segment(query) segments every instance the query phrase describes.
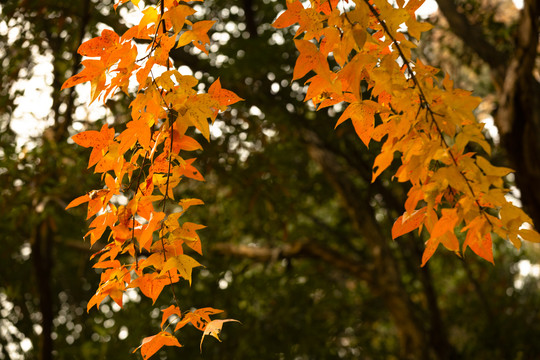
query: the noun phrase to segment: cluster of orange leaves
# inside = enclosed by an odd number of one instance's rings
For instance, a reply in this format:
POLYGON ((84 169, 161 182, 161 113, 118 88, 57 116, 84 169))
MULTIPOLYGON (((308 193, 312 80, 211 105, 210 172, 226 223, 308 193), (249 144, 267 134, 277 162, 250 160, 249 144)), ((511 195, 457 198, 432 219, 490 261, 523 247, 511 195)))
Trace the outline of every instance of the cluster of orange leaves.
MULTIPOLYGON (((196 12, 192 7, 173 0, 165 0, 158 6, 149 6, 144 9, 141 21, 120 36, 111 30, 103 30, 100 36, 84 42, 77 51, 84 56, 83 70, 66 81, 61 88, 68 88, 87 81, 91 82, 91 99, 104 102, 120 90, 129 95, 129 88, 136 85, 136 94, 131 102, 131 119, 122 132, 118 133, 106 124, 98 131, 90 130, 74 135, 72 140, 81 146, 92 149, 88 166, 101 175, 105 185, 103 189, 95 190, 72 201, 67 209, 88 202, 87 218, 94 217, 87 235, 92 246, 107 230, 109 234, 107 244, 91 258, 97 258, 94 268, 102 269, 100 285, 86 308, 98 307, 108 296, 122 307, 125 290, 138 287, 140 292, 155 302, 165 286, 172 285, 183 279, 191 283, 192 269, 202 265, 184 251, 188 249, 202 255, 202 247, 197 231, 205 226, 180 219, 189 207, 204 204, 201 200, 192 198, 175 200, 173 190, 184 177, 204 182, 203 176, 194 166, 195 157, 186 158, 186 153, 201 149, 199 142, 185 133, 193 126, 208 140, 210 135, 209 126, 220 112, 241 99, 232 92, 222 88, 219 79, 210 86, 207 93, 200 93, 193 88, 199 83, 194 76, 180 74, 169 57, 170 50, 191 44, 206 53, 209 40, 207 33, 215 21, 192 21, 187 18, 196 12), (135 38, 149 43, 144 54, 139 54, 135 38), (120 195, 128 199, 126 206, 118 204, 120 195)), ((203 332, 202 340, 207 334, 217 338, 223 322, 233 320, 212 320, 209 316, 223 311, 210 308, 181 312, 173 289, 174 304, 163 312, 161 331, 155 335, 144 339, 140 347, 143 358, 148 358, 164 346, 181 346, 173 333, 189 323, 203 332)), ((130 0, 136 7, 140 1, 130 0)), ((115 7, 129 1, 121 0, 115 7)))
POLYGON ((305 101, 311 100, 319 109, 338 104, 345 108, 336 125, 350 119, 358 136, 367 147, 372 140, 382 143, 382 149, 373 164, 373 181, 399 156, 401 165, 393 176, 400 182, 410 182, 412 186, 405 203, 405 212, 396 221, 392 229, 393 239, 412 231, 426 229, 429 234, 422 260, 422 267, 441 244, 460 256, 468 247, 479 256, 493 263, 492 233, 497 234, 519 248, 522 239, 540 243, 540 235, 531 228, 532 220, 519 208, 506 199, 503 177, 510 173, 511 169, 493 166, 485 157, 470 151, 474 144, 489 155, 490 147, 482 133, 483 125, 476 121, 473 111, 481 101, 463 90, 454 88, 448 76, 440 78, 441 70, 411 60, 411 51, 422 32, 430 29, 432 25, 417 21, 415 13, 424 0, 397 0, 393 7, 388 0, 310 0, 309 4, 298 0, 288 0, 286 10, 272 23, 275 28, 284 28, 297 24, 295 42, 299 53, 292 79, 299 79, 311 72, 316 73, 305 82, 309 85, 305 101))

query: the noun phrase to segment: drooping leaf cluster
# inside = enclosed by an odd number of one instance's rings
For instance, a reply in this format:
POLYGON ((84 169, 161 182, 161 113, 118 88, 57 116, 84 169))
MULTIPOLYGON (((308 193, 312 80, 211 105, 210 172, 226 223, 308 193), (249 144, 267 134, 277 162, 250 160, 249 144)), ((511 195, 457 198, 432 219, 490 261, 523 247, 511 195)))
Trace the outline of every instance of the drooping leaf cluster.
MULTIPOLYGON (((203 204, 202 200, 190 198, 175 200, 173 190, 185 177, 204 182, 203 176, 193 165, 195 158, 188 158, 187 153, 201 148, 200 144, 186 133, 190 127, 196 128, 208 141, 210 135, 209 125, 227 106, 240 100, 235 94, 222 88, 219 79, 210 86, 207 93, 200 93, 194 88, 199 82, 194 76, 180 74, 168 56, 171 50, 191 44, 207 54, 208 32, 214 21, 192 21, 187 18, 196 12, 192 7, 170 0, 144 9, 141 21, 120 36, 107 28, 99 36, 85 42, 78 48, 85 69, 67 80, 61 88, 67 88, 89 81, 91 85, 91 100, 105 102, 119 90, 129 95, 131 86, 135 85, 136 93, 131 102, 131 119, 126 125, 126 129, 118 134, 105 123, 100 131, 88 130, 75 135, 71 139, 81 146, 92 149, 88 166, 100 175, 106 186, 74 199, 66 208, 88 203, 87 218, 94 217, 87 235, 92 246, 108 231, 109 240, 106 246, 93 255, 97 260, 94 268, 103 269, 98 290, 87 305, 87 310, 100 305, 105 298, 109 297, 122 307, 125 290, 135 287, 155 302, 165 286, 172 285, 183 279, 191 283, 192 269, 202 265, 184 250, 189 249, 202 255, 202 248, 197 231, 205 226, 179 219, 190 207, 203 204), (148 42, 145 52, 140 54, 134 39, 148 42), (120 198, 127 199, 125 206, 120 204, 120 198)), ((162 332, 144 339, 140 349, 144 358, 150 357, 163 346, 181 346, 172 333, 190 323, 207 335, 217 336, 224 320, 211 320, 210 315, 222 312, 211 308, 181 311, 172 288, 174 304, 163 313, 162 332), (178 320, 173 331, 168 330, 167 319, 174 314, 178 320)))
POLYGON ((287 9, 273 22, 276 29, 298 24, 294 42, 300 54, 296 62, 293 78, 298 80, 312 71, 316 74, 306 81, 309 86, 305 100, 311 100, 319 109, 338 104, 345 108, 336 125, 350 119, 358 136, 367 147, 372 140, 382 143, 382 148, 373 165, 372 182, 399 156, 401 165, 393 176, 400 182, 410 182, 412 186, 405 203, 405 213, 395 221, 392 231, 393 239, 412 231, 426 229, 429 234, 422 260, 423 266, 435 252, 440 244, 459 255, 469 248, 484 259, 493 262, 491 233, 496 233, 519 249, 522 239, 540 243, 540 234, 531 229, 532 221, 521 209, 506 199, 503 178, 513 170, 493 166, 486 158, 470 150, 473 143, 489 155, 491 150, 482 132, 483 125, 476 120, 473 113, 480 101, 468 92, 455 87, 447 74, 441 81, 440 70, 411 60, 411 50, 422 32, 430 29, 431 25, 416 21, 415 12, 423 1, 398 1, 395 6, 384 0, 356 0, 352 2, 336 0, 312 0, 306 8, 301 1, 287 1, 287 9), (457 239, 463 232, 464 240, 457 239))

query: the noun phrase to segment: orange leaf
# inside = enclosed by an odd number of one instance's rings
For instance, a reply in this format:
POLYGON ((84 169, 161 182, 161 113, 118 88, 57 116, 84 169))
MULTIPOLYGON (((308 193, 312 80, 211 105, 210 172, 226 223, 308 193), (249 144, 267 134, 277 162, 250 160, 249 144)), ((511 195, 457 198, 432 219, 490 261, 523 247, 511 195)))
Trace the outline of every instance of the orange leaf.
POLYGON ((273 22, 272 26, 276 28, 283 28, 288 27, 300 21, 301 17, 301 13, 304 11, 304 7, 300 1, 286 1, 287 8, 288 9, 284 12, 273 22))
POLYGON ((178 342, 177 338, 173 336, 169 333, 162 330, 161 332, 153 336, 148 337, 144 338, 141 345, 132 352, 135 352, 141 348, 141 354, 145 360, 149 358, 162 348, 164 346, 174 346, 181 347, 182 345, 178 342))
POLYGON ((197 158, 186 159, 182 172, 182 175, 199 181, 205 181, 203 177, 199 171, 194 167, 191 165, 196 159, 197 158))
POLYGON ((431 238, 426 242, 426 246, 423 253, 421 267, 423 267, 432 256, 435 252, 440 242, 437 238, 431 238))
POLYGON ((165 286, 170 284, 170 281, 168 277, 159 278, 157 273, 152 273, 150 274, 146 274, 133 280, 130 284, 130 287, 139 287, 142 293, 146 296, 152 299, 154 304, 157 299, 165 286))
POLYGON ((149 250, 152 240, 152 236, 155 230, 159 227, 161 222, 165 216, 165 213, 161 212, 156 212, 154 211, 150 213, 150 219, 149 223, 143 226, 143 230, 139 241, 141 248, 149 250))
POLYGON ((219 78, 210 86, 208 92, 212 98, 218 102, 221 107, 226 107, 239 101, 244 100, 239 97, 233 92, 222 88, 219 78))
POLYGON ((418 228, 423 222, 425 217, 426 211, 426 207, 415 211, 411 215, 406 212, 396 220, 392 228, 392 238, 395 239, 400 236, 412 231, 418 228))
POLYGON ((351 103, 342 114, 336 123, 336 127, 344 121, 350 118, 357 134, 365 145, 368 146, 371 139, 371 134, 373 133, 375 120, 374 116, 379 106, 377 103, 369 100, 359 102, 351 103))
POLYGON ((196 140, 189 136, 185 135, 181 136, 177 141, 177 134, 176 130, 174 134, 175 134, 173 146, 173 153, 177 154, 181 151, 179 150, 192 151, 202 149, 202 147, 199 142, 196 141, 196 140))
POLYGON ((172 315, 176 315, 180 317, 182 316, 181 313, 180 309, 176 306, 174 305, 170 305, 169 307, 163 310, 161 310, 163 313, 161 325, 162 330, 163 328, 163 326, 167 319, 172 315))
POLYGON ((75 207, 85 202, 87 202, 90 200, 90 196, 87 194, 82 196, 81 196, 73 200, 66 206, 66 210, 72 207, 75 207))
POLYGON ((100 60, 91 59, 87 59, 80 62, 85 68, 78 74, 74 75, 65 81, 61 88, 61 90, 72 87, 79 84, 89 81, 95 78, 99 78, 103 74, 106 69, 105 64, 100 60))
POLYGON ((293 80, 301 78, 306 75, 309 71, 313 70, 317 73, 321 75, 326 72, 329 72, 328 65, 326 57, 322 54, 314 43, 304 40, 295 40, 295 44, 300 53, 296 61, 296 62, 293 74, 293 80))
POLYGON ((178 41, 177 47, 184 46, 191 42, 200 50, 208 55, 208 51, 206 48, 206 44, 209 44, 210 40, 207 33, 216 21, 212 20, 202 20, 204 21, 199 21, 192 26, 192 30, 185 31, 180 37, 178 41))
POLYGON ((101 34, 101 36, 90 39, 80 45, 77 52, 81 55, 91 57, 100 57, 105 53, 107 49, 117 44, 118 44, 119 36, 113 31, 108 29, 104 29, 101 34))
POLYGON ((104 124, 100 131, 100 132, 92 130, 82 132, 72 136, 72 140, 79 145, 85 147, 91 147, 101 149, 107 147, 110 143, 114 137, 114 129, 109 129, 107 124, 104 124))
POLYGON ((460 232, 467 232, 466 238, 463 244, 463 254, 468 247, 470 247, 473 252, 477 254, 477 255, 494 264, 491 234, 489 231, 489 225, 485 217, 479 215, 467 224, 460 232))
POLYGON ((468 231, 465 242, 463 244, 463 253, 467 247, 471 248, 477 255, 490 262, 494 265, 493 250, 491 235, 488 233, 482 236, 478 232, 468 231))
POLYGON ((447 232, 453 232, 455 227, 459 220, 456 207, 452 209, 442 209, 442 215, 441 217, 434 226, 432 230, 430 235, 434 238, 439 237, 443 235, 447 232))
POLYGON ((162 270, 160 274, 162 275, 171 270, 176 270, 180 275, 180 276, 189 281, 191 286, 191 280, 192 270, 194 267, 203 266, 191 257, 187 255, 181 254, 182 255, 175 256, 168 259, 164 265, 162 270))

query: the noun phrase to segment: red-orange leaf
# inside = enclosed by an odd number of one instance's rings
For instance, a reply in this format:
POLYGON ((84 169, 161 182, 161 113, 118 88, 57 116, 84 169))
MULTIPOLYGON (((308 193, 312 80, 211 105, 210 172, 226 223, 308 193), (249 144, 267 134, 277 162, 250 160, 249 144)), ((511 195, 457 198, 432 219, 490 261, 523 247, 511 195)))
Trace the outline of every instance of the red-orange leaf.
POLYGON ((111 128, 109 129, 107 124, 104 124, 99 132, 92 130, 82 132, 72 136, 72 140, 79 145, 85 147, 90 147, 102 149, 108 146, 114 136, 114 129, 111 128))
POLYGON ((90 59, 86 59, 81 62, 84 68, 80 73, 73 76, 66 80, 62 86, 61 90, 72 87, 79 84, 89 81, 95 78, 99 78, 103 74, 106 69, 105 64, 100 60, 90 59))
POLYGON ((101 56, 105 53, 107 49, 114 45, 118 44, 119 36, 113 31, 105 28, 102 32, 101 36, 93 38, 81 44, 77 51, 81 55, 91 57, 97 57, 101 56))
POLYGON ((178 140, 176 137, 178 133, 178 132, 175 131, 175 136, 173 146, 173 153, 178 154, 180 150, 191 151, 202 149, 202 147, 199 142, 196 141, 196 140, 189 136, 185 135, 181 136, 178 140))
POLYGON ((478 233, 470 231, 467 234, 466 239, 463 245, 463 253, 468 246, 471 250, 479 256, 488 261, 494 264, 493 251, 493 246, 491 236, 489 233, 482 236, 478 233))
POLYGON ((469 246, 477 255, 494 264, 491 234, 489 231, 489 224, 484 216, 477 216, 460 231, 463 232, 467 232, 466 238, 463 244, 463 254, 469 246))
POLYGON ((72 207, 75 207, 85 202, 87 202, 90 200, 90 196, 87 194, 82 196, 81 196, 73 200, 67 205, 65 209, 68 209, 72 207))
POLYGON ((168 308, 161 310, 163 312, 161 326, 162 330, 164 324, 171 315, 177 315, 178 317, 182 317, 180 309, 176 306, 174 305, 170 305, 168 308))
POLYGON ((153 336, 144 338, 141 345, 132 352, 135 352, 141 348, 141 354, 145 360, 149 358, 162 348, 164 346, 175 346, 180 347, 182 346, 174 336, 167 332, 163 331, 153 336))
POLYGON ((423 253, 421 267, 423 267, 432 256, 435 252, 437 248, 440 243, 439 239, 434 238, 430 238, 426 243, 426 246, 423 253))
POLYGON ((244 100, 238 96, 233 92, 222 88, 219 78, 210 86, 208 92, 212 98, 216 100, 220 106, 224 108, 239 101, 244 100))
POLYGON ((170 284, 170 280, 166 277, 159 278, 157 273, 149 273, 151 274, 146 274, 133 280, 130 285, 130 287, 139 287, 142 293, 146 296, 152 299, 154 304, 157 299, 165 286, 170 284))

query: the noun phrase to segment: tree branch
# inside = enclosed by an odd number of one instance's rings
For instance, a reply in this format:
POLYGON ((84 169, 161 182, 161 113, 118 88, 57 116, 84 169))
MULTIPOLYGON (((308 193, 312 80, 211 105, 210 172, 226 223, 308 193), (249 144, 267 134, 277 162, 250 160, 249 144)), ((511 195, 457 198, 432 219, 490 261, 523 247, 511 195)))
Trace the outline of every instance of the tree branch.
POLYGON ((469 47, 484 61, 494 70, 494 75, 499 85, 502 81, 504 72, 504 67, 508 60, 508 54, 501 52, 486 40, 483 27, 479 24, 472 24, 461 9, 457 6, 453 0, 437 0, 438 5, 442 13, 448 22, 451 31, 463 41, 465 45, 469 47))
POLYGON ((211 251, 215 251, 227 255, 232 255, 255 260, 261 262, 275 261, 280 259, 295 258, 311 258, 321 260, 336 268, 358 279, 369 282, 373 280, 370 272, 355 259, 338 252, 328 247, 323 246, 312 241, 304 241, 291 244, 284 244, 281 248, 259 247, 241 245, 237 245, 229 243, 218 243, 212 246, 211 251))

